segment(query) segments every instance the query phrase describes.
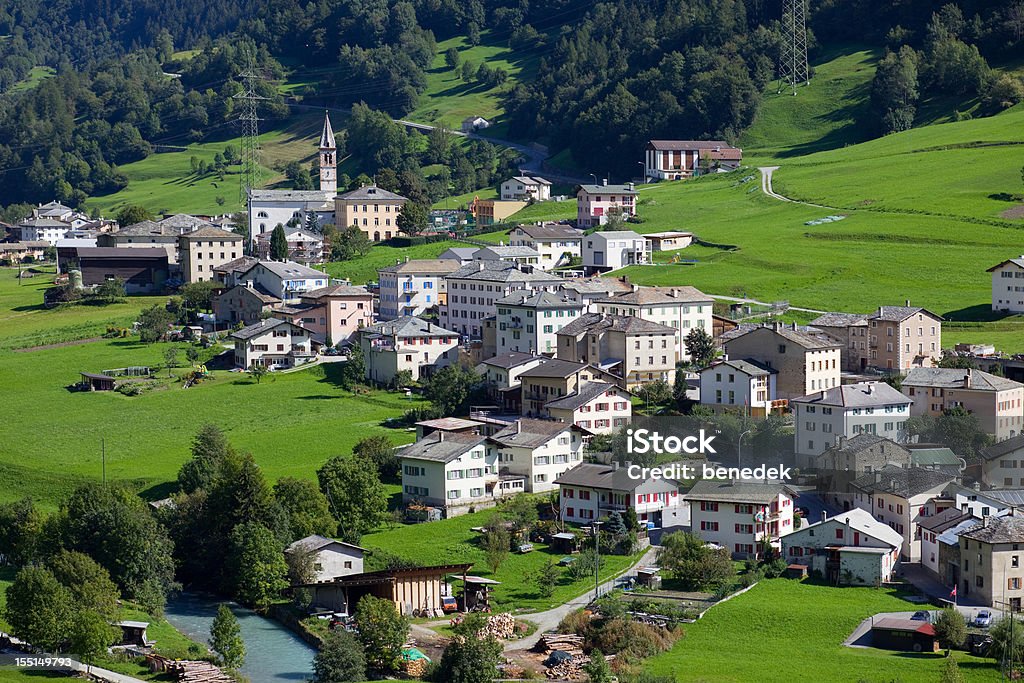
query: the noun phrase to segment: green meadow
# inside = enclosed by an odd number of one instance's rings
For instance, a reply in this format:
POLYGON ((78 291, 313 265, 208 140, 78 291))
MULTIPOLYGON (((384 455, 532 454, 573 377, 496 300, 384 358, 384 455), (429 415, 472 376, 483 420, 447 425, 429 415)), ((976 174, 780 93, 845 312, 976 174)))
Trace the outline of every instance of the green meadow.
MULTIPOLYGON (((832 683, 890 683, 933 683, 939 680, 946 662, 943 653, 923 654, 848 647, 841 645, 863 619, 880 612, 913 611, 917 608, 888 589, 834 587, 802 583, 786 579, 763 580, 751 590, 711 609, 700 621, 686 626, 686 634, 671 650, 646 661, 643 669, 657 675, 668 675, 680 682, 750 683, 789 683, 793 681, 828 681, 832 683)), ((991 659, 974 657, 963 652, 955 653, 964 680, 972 682, 999 681, 999 670, 991 659)))

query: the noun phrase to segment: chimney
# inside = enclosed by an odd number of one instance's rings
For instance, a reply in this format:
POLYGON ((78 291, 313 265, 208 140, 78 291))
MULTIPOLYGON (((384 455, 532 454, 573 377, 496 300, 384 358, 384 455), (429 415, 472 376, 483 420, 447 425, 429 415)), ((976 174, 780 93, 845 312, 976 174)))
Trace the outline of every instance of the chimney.
POLYGON ((791 325, 791 329, 794 331, 797 331, 798 327, 798 326, 797 322, 793 322, 791 325))
POLYGON ((521 430, 522 424, 521 420, 517 420, 515 424, 516 424, 516 434, 521 434, 521 430))
POLYGON ((674 298, 678 298, 679 296, 679 290, 676 288, 672 288, 670 291, 670 296, 674 298))
POLYGON ((881 472, 877 471, 874 474, 874 481, 876 484, 881 482, 881 472))
POLYGON ((602 181, 602 186, 607 186, 608 184, 608 180, 607 178, 603 178, 602 181))
POLYGON ((432 326, 430 322, 427 322, 426 329, 426 330, 429 334, 432 330, 432 326))
POLYGON ((783 325, 781 322, 775 321, 772 323, 772 327, 773 331, 777 332, 781 331, 783 325))
POLYGON ((629 182, 628 184, 628 188, 630 191, 634 191, 635 189, 635 185, 633 182, 629 182))
POLYGON ((619 462, 614 460, 611 464, 612 468, 613 471, 617 471, 619 468, 619 462))
POLYGON ((444 436, 444 431, 442 430, 437 430, 438 438, 439 443, 444 441, 443 440, 444 436))
POLYGON ((869 382, 867 386, 867 394, 872 396, 875 392, 875 382, 869 382))
POLYGON ((982 518, 983 528, 988 528, 989 524, 990 516, 986 515, 982 518))
POLYGON ((823 509, 821 513, 821 520, 822 522, 827 521, 828 517, 828 511, 823 509))
POLYGON ((910 307, 911 305, 911 301, 910 299, 906 299, 905 301, 905 305, 906 307, 910 307))
POLYGON ((484 271, 484 262, 482 261, 478 261, 478 272, 482 272, 483 269, 484 271))
POLYGON ((639 290, 639 285, 635 284, 633 284, 631 290, 633 292, 638 292, 639 290))
POLYGON ((408 263, 410 261, 410 257, 407 255, 405 258, 405 262, 408 263))

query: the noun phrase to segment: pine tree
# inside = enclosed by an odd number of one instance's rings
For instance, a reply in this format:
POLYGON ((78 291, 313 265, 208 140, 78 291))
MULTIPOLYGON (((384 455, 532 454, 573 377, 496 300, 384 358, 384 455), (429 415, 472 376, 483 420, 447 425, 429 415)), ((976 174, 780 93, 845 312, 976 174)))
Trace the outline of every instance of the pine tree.
POLYGON ((288 249, 286 233, 283 225, 279 224, 272 231, 270 242, 270 258, 275 261, 286 261, 288 258, 288 249))

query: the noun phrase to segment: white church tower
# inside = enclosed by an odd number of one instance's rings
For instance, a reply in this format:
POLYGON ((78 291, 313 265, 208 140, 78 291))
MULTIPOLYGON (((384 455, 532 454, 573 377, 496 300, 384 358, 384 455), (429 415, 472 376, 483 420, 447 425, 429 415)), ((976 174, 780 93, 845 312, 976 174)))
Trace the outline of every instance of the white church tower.
POLYGON ((328 113, 325 112, 325 118, 319 148, 319 162, 320 190, 325 193, 329 193, 328 202, 337 191, 337 170, 336 143, 328 113))

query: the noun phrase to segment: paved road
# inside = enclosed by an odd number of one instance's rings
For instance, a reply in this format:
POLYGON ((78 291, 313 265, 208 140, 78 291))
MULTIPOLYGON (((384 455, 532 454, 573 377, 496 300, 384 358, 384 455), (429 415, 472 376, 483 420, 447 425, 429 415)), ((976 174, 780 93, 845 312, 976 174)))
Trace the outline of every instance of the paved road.
MULTIPOLYGON (((560 606, 543 612, 528 614, 517 615, 516 619, 523 618, 538 625, 537 631, 529 637, 510 642, 505 648, 506 651, 525 650, 532 648, 539 640, 541 635, 556 628, 563 618, 573 611, 584 607, 590 603, 593 597, 593 592, 588 592, 583 595, 560 606)), ((602 594, 614 588, 622 578, 636 576, 636 567, 654 565, 659 546, 651 546, 636 563, 616 577, 600 585, 600 590, 602 594)))
POLYGON ((766 195, 781 201, 795 203, 813 207, 831 210, 837 210, 836 208, 789 198, 774 191, 773 186, 773 175, 774 171, 778 170, 779 166, 772 166, 768 167, 759 167, 758 169, 761 173, 761 186, 762 190, 766 195))

